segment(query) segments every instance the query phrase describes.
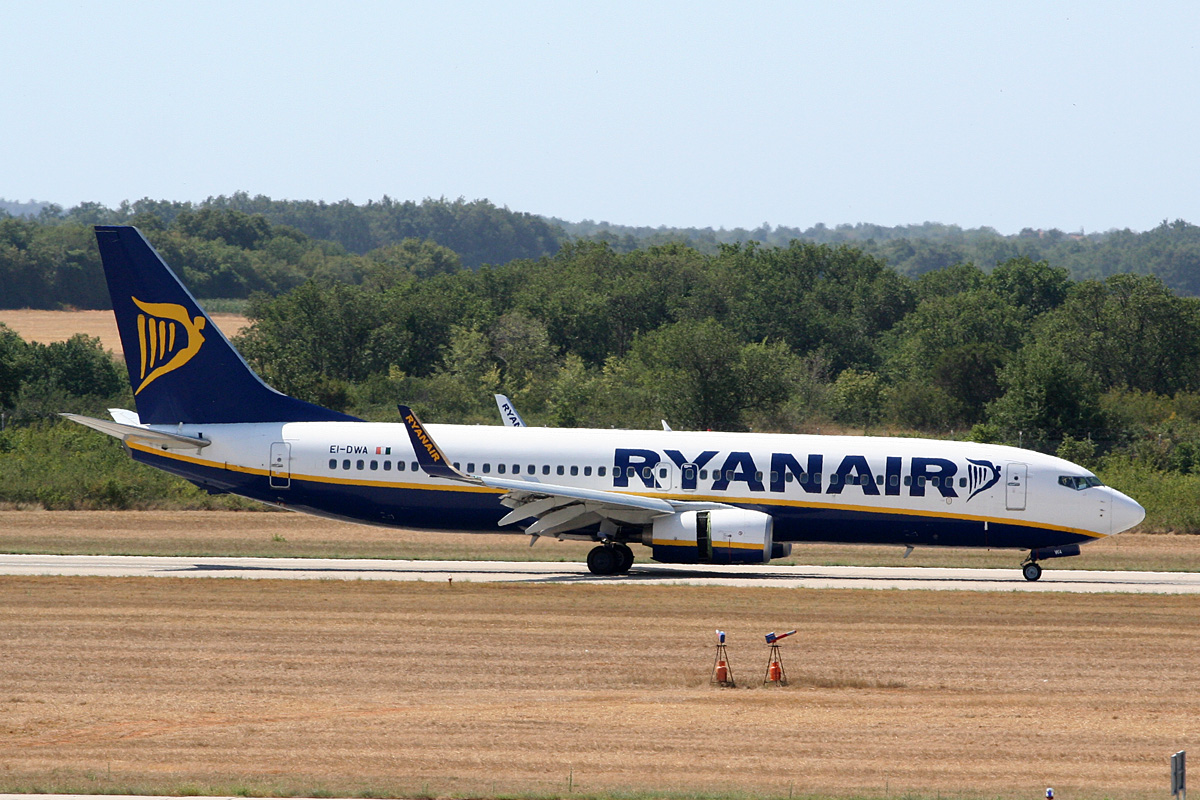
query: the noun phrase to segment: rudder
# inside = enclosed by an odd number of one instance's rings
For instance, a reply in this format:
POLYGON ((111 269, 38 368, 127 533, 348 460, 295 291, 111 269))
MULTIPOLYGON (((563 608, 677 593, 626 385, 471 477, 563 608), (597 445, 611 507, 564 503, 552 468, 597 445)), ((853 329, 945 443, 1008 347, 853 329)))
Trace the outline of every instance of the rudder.
POLYGON ((350 421, 356 418, 289 397, 266 385, 228 341, 138 229, 130 226, 95 226, 95 231, 140 420, 144 424, 288 422, 295 421, 350 421))

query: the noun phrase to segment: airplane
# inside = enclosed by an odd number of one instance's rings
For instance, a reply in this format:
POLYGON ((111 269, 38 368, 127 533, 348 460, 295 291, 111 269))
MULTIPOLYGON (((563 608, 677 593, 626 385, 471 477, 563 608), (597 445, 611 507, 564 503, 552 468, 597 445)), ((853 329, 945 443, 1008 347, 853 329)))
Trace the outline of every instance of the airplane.
POLYGON ((905 438, 718 432, 580 429, 423 424, 410 408, 399 404, 401 423, 368 422, 282 394, 260 380, 136 227, 98 225, 95 230, 138 410, 110 409, 111 421, 64 413, 64 417, 121 439, 133 459, 177 475, 213 493, 233 493, 282 508, 373 525, 446 531, 511 533, 593 541, 586 565, 597 576, 627 572, 635 559, 631 545, 648 545, 653 561, 680 564, 762 564, 789 555, 794 542, 893 545, 958 547, 1028 550, 1021 567, 1026 580, 1038 580, 1046 559, 1079 555, 1081 545, 1133 528, 1146 515, 1139 503, 1102 483, 1090 470, 1060 458, 1003 445, 905 438))

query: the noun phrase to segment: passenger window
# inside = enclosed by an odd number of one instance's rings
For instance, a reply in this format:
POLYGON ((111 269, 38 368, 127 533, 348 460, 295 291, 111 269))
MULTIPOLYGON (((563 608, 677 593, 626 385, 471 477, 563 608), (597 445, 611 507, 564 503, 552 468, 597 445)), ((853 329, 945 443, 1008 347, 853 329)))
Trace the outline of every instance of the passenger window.
POLYGON ((631 478, 636 476, 636 471, 634 467, 627 467, 627 477, 631 478))
POLYGON ((556 474, 560 476, 564 475, 564 466, 559 464, 556 468, 556 474))
POLYGON ((705 468, 700 471, 700 478, 703 480, 707 480, 708 476, 708 472, 705 468))
POLYGON ((606 476, 606 466, 600 466, 597 470, 598 476, 602 477, 606 476))
POLYGON ((527 470, 527 474, 532 475, 536 475, 536 465, 528 465, 527 470))
POLYGON ((573 464, 570 468, 570 476, 577 476, 579 472, 579 467, 573 464))
POLYGON ((505 474, 507 470, 507 465, 502 463, 497 465, 497 470, 499 474, 505 474))
POLYGON ((917 481, 917 486, 921 487, 925 486, 927 481, 926 477, 920 476, 917 481))
POLYGON ((396 466, 398 471, 402 472, 406 470, 406 462, 398 461, 396 466))
POLYGON ((763 474, 760 470, 755 473, 755 480, 759 482, 763 481, 763 474))
POLYGON ((347 460, 343 460, 342 465, 344 470, 348 470, 351 468, 351 464, 350 460, 346 459, 347 460))
POLYGON ((771 483, 775 483, 778 479, 778 473, 774 471, 770 473, 770 479, 771 483))
MULTIPOLYGON (((790 472, 786 472, 784 475, 786 483, 790 483, 794 481, 794 475, 790 472)), ((806 477, 802 475, 801 479, 803 483, 806 477)))
POLYGON ((472 462, 468 462, 467 467, 467 472, 470 473, 474 473, 475 471, 475 464, 472 462))
POLYGON ((830 478, 830 484, 835 486, 839 484, 841 477, 837 474, 833 474, 830 478))
POLYGON ((659 478, 665 479, 667 476, 667 469, 663 468, 659 470, 659 478))
POLYGON ((373 459, 370 463, 370 469, 373 470, 377 470, 378 468, 378 461, 374 460, 373 459))
POLYGON ((543 465, 542 470, 542 474, 545 475, 549 475, 550 473, 550 466, 548 465, 543 465))
POLYGON ((419 470, 419 463, 417 462, 411 462, 411 471, 415 472, 419 470))
POLYGON ((726 473, 726 481, 734 481, 735 472, 734 470, 727 470, 726 473))
POLYGON ((484 463, 482 466, 482 470, 484 474, 490 474, 491 465, 488 463, 484 463))
POLYGON ((459 462, 455 462, 454 461, 453 466, 455 470, 461 470, 461 468, 459 462))
POLYGON ((364 469, 364 461, 360 459, 361 460, 357 460, 356 464, 356 468, 360 470, 364 469))
POLYGON ((965 488, 967 484, 967 479, 964 477, 960 477, 959 480, 959 487, 961 488, 965 488))
POLYGON ((384 471, 390 471, 392 467, 392 462, 389 460, 385 460, 383 463, 383 467, 384 471))
POLYGON ((584 469, 584 476, 590 476, 592 472, 592 467, 590 466, 585 466, 584 469))
POLYGON ((520 473, 520 465, 518 464, 514 464, 512 468, 512 474, 516 475, 520 473))
POLYGON ((905 475, 903 481, 905 486, 909 488, 912 484, 912 479, 911 475, 905 475))
POLYGON ((336 469, 337 465, 337 459, 330 459, 329 462, 329 468, 332 469, 336 469))
POLYGON ((894 487, 899 486, 899 476, 894 474, 889 477, 889 484, 894 487))

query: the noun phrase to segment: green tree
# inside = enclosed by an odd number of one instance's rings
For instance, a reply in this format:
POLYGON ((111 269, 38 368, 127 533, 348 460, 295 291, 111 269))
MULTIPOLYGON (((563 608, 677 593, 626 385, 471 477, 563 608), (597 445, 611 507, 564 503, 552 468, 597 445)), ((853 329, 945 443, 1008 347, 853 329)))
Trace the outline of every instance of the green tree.
POLYGON ((1007 441, 1046 451, 1053 451, 1057 442, 1070 435, 1078 439, 1104 433, 1105 422, 1100 403, 1100 387, 1093 374, 1082 364, 1060 349, 1041 343, 1034 343, 1022 349, 1000 373, 1000 383, 1005 393, 987 406, 988 420, 1007 441))
POLYGON ((252 300, 249 314, 254 321, 236 342, 241 352, 267 382, 281 391, 315 402, 342 404, 346 403, 346 384, 365 380, 372 373, 384 372, 401 357, 406 343, 402 334, 381 325, 379 306, 361 288, 338 285, 324 287, 311 282, 275 300, 260 295, 252 300))
POLYGON ((987 278, 986 284, 1011 304, 1022 309, 1031 317, 1036 317, 1061 305, 1067 297, 1070 287, 1069 273, 1064 267, 1053 268, 1045 261, 1035 262, 1026 256, 1011 259, 997 266, 987 278))
POLYGON ((365 281, 369 287, 385 290, 414 278, 428 278, 436 275, 453 274, 462 268, 461 259, 455 252, 432 241, 409 238, 398 243, 373 250, 365 254, 370 266, 366 268, 365 281))
POLYGON ((29 347, 18 334, 0 322, 0 410, 12 408, 30 368, 29 347))
POLYGON ((657 411, 675 425, 687 429, 736 430, 745 428, 745 412, 777 406, 786 399, 790 376, 796 369, 795 359, 784 345, 763 343, 741 344, 731 331, 715 320, 676 322, 636 340, 628 360, 634 378, 654 400, 657 411))
POLYGON ((1200 389, 1200 299, 1176 297, 1156 276, 1116 275, 1104 281, 1086 281, 1075 285, 1063 305, 1044 317, 1036 332, 1037 339, 1058 350, 1093 374, 1102 388, 1126 388, 1165 394, 1200 389))
POLYGON ((839 374, 831 389, 831 404, 835 418, 842 422, 862 427, 865 433, 873 426, 879 423, 889 400, 890 391, 880 376, 874 372, 849 369, 839 374))

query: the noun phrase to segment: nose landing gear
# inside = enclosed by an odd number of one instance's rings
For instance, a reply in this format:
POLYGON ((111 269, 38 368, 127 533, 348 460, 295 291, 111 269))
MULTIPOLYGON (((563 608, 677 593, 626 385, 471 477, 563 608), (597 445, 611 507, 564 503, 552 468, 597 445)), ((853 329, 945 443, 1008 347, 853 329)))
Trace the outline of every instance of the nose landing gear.
POLYGON ((1038 562, 1046 559, 1078 556, 1080 552, 1079 545, 1064 545, 1062 546, 1048 547, 1033 549, 1022 565, 1023 575, 1027 581, 1036 581, 1042 576, 1042 568, 1038 562))

